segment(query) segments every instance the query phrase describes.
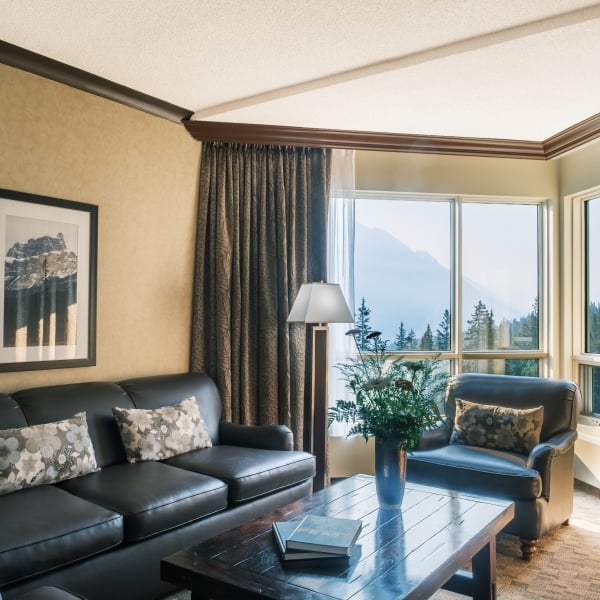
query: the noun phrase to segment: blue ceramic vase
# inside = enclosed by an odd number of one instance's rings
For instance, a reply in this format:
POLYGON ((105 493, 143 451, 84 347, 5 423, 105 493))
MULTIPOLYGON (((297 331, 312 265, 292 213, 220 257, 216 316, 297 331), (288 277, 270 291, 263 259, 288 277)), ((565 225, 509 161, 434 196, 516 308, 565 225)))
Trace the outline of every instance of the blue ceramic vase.
POLYGON ((406 458, 406 451, 400 444, 387 442, 385 439, 375 438, 375 477, 377 497, 380 508, 385 509, 400 509, 403 499, 405 488, 407 459, 406 458))

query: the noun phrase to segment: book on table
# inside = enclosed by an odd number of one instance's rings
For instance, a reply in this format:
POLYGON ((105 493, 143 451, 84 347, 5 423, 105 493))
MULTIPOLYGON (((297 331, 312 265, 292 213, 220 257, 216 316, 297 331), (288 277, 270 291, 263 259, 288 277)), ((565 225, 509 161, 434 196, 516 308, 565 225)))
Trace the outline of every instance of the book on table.
POLYGON ((333 558, 348 557, 360 533, 363 523, 357 519, 349 519, 312 515, 308 515, 299 521, 273 523, 273 529, 277 543, 284 559, 288 560, 309 558, 308 552, 311 558, 333 558), (301 557, 298 553, 302 553, 301 557))
POLYGON ((308 551, 287 549, 287 539, 292 532, 297 528, 299 521, 293 521, 285 522, 273 522, 272 527, 275 540, 281 557, 286 561, 322 559, 331 558, 339 559, 344 557, 338 554, 328 553, 317 551, 308 551))

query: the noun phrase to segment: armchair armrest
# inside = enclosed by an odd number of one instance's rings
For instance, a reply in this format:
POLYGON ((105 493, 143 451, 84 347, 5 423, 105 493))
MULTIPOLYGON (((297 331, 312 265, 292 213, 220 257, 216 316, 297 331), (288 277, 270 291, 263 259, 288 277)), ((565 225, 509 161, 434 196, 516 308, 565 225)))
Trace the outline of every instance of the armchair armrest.
POLYGON ((566 455, 572 451, 577 437, 577 432, 573 430, 568 430, 554 435, 534 447, 529 454, 527 466, 539 472, 542 480, 542 496, 549 499, 550 489, 550 482, 552 471, 552 461, 566 455))
POLYGON ((219 425, 219 436, 221 444, 264 449, 279 450, 293 450, 293 435, 290 429, 284 425, 267 425, 263 426, 243 425, 225 421, 221 421, 219 425))
POLYGON ((423 432, 415 449, 416 450, 429 450, 448 445, 453 428, 453 422, 447 417, 437 423, 435 427, 427 429, 423 432))

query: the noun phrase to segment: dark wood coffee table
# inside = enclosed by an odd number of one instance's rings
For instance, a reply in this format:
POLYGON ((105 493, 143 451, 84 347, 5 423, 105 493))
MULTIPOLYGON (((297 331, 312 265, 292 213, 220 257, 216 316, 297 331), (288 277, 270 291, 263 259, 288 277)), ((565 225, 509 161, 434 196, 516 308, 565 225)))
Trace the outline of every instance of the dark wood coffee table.
POLYGON ((390 600, 427 598, 441 587, 470 596, 478 600, 496 599, 496 535, 515 516, 512 502, 461 494, 437 488, 407 483, 402 510, 382 510, 378 509, 373 476, 358 475, 333 485, 305 498, 188 549, 177 552, 161 561, 161 575, 163 579, 182 588, 192 589, 192 600, 230 600, 266 598, 292 600, 390 600), (271 530, 272 521, 295 519, 307 513, 362 519, 362 532, 348 561, 315 560, 304 564, 285 563, 280 559, 271 530))

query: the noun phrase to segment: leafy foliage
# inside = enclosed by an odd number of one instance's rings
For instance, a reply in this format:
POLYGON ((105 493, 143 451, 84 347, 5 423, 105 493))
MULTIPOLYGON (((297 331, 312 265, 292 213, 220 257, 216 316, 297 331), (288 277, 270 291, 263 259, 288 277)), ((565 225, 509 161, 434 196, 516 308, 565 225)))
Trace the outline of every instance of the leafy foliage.
MULTIPOLYGON (((334 422, 353 424, 347 435, 362 435, 366 441, 370 437, 377 437, 398 445, 409 451, 415 447, 424 429, 435 424, 440 418, 438 406, 445 389, 448 377, 439 367, 439 361, 432 359, 411 361, 392 357, 386 350, 386 342, 379 339, 380 332, 373 331, 368 335, 374 351, 363 354, 357 342, 358 358, 353 358, 338 366, 348 389, 352 391, 354 398, 350 400, 337 400, 334 406, 329 409, 329 426, 334 422)), ((352 335, 356 344, 359 330, 353 328, 346 335, 352 335)))

